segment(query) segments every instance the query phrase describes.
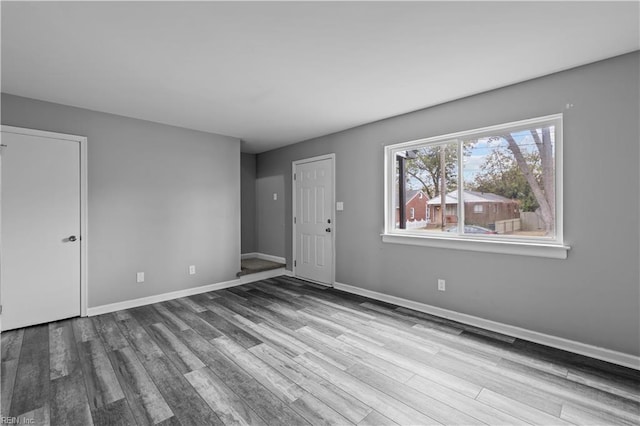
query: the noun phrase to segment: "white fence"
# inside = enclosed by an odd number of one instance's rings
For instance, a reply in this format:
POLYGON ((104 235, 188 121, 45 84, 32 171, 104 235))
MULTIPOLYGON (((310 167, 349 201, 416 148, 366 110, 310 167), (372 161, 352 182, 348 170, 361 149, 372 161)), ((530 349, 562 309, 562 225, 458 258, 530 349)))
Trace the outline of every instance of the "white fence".
POLYGON ((419 221, 415 220, 417 221, 407 221, 406 224, 406 229, 412 229, 425 228, 427 225, 427 221, 425 220, 419 221))
POLYGON ((522 229, 525 231, 535 231, 544 230, 545 228, 544 222, 540 216, 535 212, 521 212, 520 215, 522 223, 522 229))
POLYGON ((499 234, 511 233, 512 232, 521 230, 521 221, 518 217, 514 219, 512 219, 497 221, 495 223, 495 231, 499 234))

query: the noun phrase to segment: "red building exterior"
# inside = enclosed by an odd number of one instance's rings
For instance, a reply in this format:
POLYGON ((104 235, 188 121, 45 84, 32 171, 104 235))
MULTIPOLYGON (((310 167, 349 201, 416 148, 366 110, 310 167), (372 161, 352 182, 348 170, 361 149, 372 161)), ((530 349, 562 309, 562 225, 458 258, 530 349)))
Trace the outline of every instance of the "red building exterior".
MULTIPOLYGON (((420 190, 406 190, 406 198, 405 217, 407 222, 424 221, 427 219, 428 204, 428 199, 427 194, 420 190)), ((399 208, 396 201, 396 211, 395 215, 396 223, 399 223, 400 216, 399 215, 399 208)))

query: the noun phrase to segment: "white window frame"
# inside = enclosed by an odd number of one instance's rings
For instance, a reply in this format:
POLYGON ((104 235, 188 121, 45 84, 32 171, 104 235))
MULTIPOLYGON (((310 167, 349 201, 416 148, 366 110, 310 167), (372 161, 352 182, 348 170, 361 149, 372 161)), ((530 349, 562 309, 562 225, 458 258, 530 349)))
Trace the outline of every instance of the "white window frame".
MULTIPOLYGON (((382 235, 382 242, 462 250, 565 259, 570 248, 564 241, 563 228, 563 114, 555 114, 530 119, 507 123, 385 146, 384 161, 384 230, 382 235), (458 177, 463 176, 462 145, 460 139, 479 136, 507 129, 527 128, 551 121, 555 121, 555 141, 554 145, 555 157, 555 184, 556 188, 555 237, 530 237, 478 235, 464 234, 464 203, 458 203, 458 233, 432 233, 407 229, 396 229, 395 224, 395 169, 396 153, 432 144, 458 143, 458 177)), ((463 183, 461 178, 458 187, 458 200, 462 200, 463 183)))
POLYGON ((480 213, 484 213, 484 208, 483 204, 475 204, 474 207, 474 213, 478 214, 480 213))

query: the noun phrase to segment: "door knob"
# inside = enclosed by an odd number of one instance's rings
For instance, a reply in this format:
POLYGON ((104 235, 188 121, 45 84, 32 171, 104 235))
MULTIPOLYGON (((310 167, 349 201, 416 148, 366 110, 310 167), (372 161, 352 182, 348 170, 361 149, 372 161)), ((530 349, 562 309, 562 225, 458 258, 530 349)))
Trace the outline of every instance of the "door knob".
POLYGON ((327 232, 331 232, 331 228, 326 228, 325 232, 326 231, 327 232))
POLYGON ((69 237, 68 236, 68 240, 71 242, 73 242, 77 240, 77 237, 73 235, 69 237))

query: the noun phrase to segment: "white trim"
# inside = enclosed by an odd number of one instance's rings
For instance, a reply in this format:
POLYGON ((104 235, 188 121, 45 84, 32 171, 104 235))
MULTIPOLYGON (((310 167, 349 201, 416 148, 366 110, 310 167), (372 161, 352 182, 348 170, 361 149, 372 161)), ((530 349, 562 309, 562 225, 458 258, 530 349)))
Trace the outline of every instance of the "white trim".
POLYGON ((336 282, 334 288, 347 292, 367 297, 444 318, 525 340, 605 361, 630 368, 640 370, 640 357, 555 336, 470 315, 430 305, 345 284, 336 282))
POLYGON ((18 134, 61 140, 79 142, 80 160, 80 265, 80 316, 87 316, 88 302, 88 195, 88 174, 87 137, 32 129, 3 125, 1 125, 1 132, 18 134))
POLYGON ((81 298, 80 302, 81 306, 81 316, 86 318, 88 306, 88 244, 89 240, 88 231, 88 173, 87 164, 88 166, 87 138, 83 137, 80 141, 80 163, 81 208, 80 234, 81 236, 80 242, 81 256, 81 298))
POLYGON ((427 235, 421 236, 414 233, 410 234, 381 234, 382 242, 389 243, 430 247, 491 253, 531 256, 558 259, 566 259, 569 246, 508 240, 500 241, 493 239, 485 239, 460 236, 447 238, 437 235, 427 235))
MULTIPOLYGON (((324 285, 332 286, 335 281, 336 257, 336 232, 337 228, 335 211, 336 211, 336 153, 330 153, 324 155, 298 160, 292 162, 291 186, 292 200, 291 221, 292 227, 292 276, 296 277, 296 223, 295 219, 296 209, 296 191, 295 187, 296 183, 296 168, 298 165, 325 160, 331 160, 332 170, 331 177, 332 185, 331 213, 331 219, 332 231, 331 235, 332 253, 332 263, 330 283, 321 283, 324 285)), ((303 279, 309 279, 305 277, 300 277, 303 279)))
POLYGON ((249 253, 241 254, 241 260, 255 258, 274 262, 279 263, 286 264, 286 259, 283 257, 275 256, 256 252, 253 252, 249 253))
POLYGON ((281 268, 272 270, 252 274, 244 275, 237 279, 227 281, 198 287, 191 288, 150 296, 88 308, 87 316, 94 316, 118 311, 147 305, 212 291, 224 289, 283 275, 292 276, 291 272, 281 268))

